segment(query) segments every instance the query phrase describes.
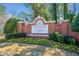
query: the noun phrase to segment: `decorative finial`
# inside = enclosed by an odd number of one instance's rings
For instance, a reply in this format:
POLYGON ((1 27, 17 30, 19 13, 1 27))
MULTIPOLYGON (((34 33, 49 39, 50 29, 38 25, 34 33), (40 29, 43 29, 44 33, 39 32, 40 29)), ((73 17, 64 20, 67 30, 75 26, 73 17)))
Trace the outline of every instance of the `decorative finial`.
POLYGON ((41 18, 40 14, 39 16, 38 14, 38 18, 41 18))

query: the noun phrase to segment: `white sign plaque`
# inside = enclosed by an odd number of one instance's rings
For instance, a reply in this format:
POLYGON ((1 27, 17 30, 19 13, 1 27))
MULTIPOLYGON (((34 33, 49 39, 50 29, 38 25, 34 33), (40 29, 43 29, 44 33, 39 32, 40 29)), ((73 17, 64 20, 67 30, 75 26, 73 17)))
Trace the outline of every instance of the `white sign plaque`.
POLYGON ((43 24, 43 21, 42 20, 38 20, 35 25, 32 25, 32 33, 48 33, 48 25, 47 24, 43 24))

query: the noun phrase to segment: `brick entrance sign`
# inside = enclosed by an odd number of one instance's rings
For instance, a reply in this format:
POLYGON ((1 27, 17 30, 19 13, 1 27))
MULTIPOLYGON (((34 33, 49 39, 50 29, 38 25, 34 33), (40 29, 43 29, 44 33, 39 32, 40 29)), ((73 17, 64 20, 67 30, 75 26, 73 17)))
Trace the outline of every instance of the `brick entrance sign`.
POLYGON ((56 25, 55 21, 44 21, 46 20, 42 17, 39 16, 35 18, 33 22, 29 22, 23 23, 22 21, 18 21, 18 32, 19 32, 23 33, 21 32, 27 33, 28 36, 32 36, 41 37, 48 37, 50 33, 55 32, 63 33, 63 34, 67 35, 72 36, 78 40, 79 42, 79 33, 77 32, 72 32, 67 20, 63 20, 62 23, 57 23, 56 25))

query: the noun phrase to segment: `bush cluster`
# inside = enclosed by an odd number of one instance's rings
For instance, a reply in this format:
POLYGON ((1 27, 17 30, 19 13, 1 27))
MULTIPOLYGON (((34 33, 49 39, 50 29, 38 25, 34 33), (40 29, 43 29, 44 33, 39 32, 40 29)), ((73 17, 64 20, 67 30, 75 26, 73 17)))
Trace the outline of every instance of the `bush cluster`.
POLYGON ((57 32, 53 32, 53 33, 49 35, 49 39, 55 41, 55 42, 64 43, 72 45, 75 45, 75 39, 71 36, 67 36, 57 32))
POLYGON ((17 38, 26 37, 27 36, 26 33, 13 33, 11 34, 6 34, 5 37, 7 39, 13 38, 17 38))

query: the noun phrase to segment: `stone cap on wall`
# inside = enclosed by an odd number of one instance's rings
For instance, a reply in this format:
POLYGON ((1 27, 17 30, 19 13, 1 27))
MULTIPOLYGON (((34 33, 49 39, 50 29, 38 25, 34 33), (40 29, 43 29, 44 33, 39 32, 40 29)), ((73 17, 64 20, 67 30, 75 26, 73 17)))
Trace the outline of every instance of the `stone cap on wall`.
POLYGON ((22 23, 24 22, 20 19, 19 18, 18 23, 22 23))
MULTIPOLYGON (((29 24, 35 24, 36 20, 37 22, 39 18, 40 19, 45 23, 53 23, 57 22, 53 20, 47 21, 43 18, 43 17, 39 16, 35 18, 33 22, 30 22, 26 21, 25 23, 21 20, 18 21, 18 23, 22 23, 26 25, 29 24)), ((62 20, 62 23, 64 21, 68 22, 68 20, 62 20)))

